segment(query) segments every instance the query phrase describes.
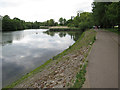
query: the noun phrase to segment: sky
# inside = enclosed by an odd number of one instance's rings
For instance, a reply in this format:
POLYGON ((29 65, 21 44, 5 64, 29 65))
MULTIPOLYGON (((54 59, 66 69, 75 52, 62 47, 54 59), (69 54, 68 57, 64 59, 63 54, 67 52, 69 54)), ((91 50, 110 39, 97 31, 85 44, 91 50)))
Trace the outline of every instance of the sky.
POLYGON ((38 21, 42 22, 50 19, 55 19, 53 20, 58 21, 60 17, 66 18, 67 20, 71 18, 71 16, 75 16, 77 15, 77 11, 81 11, 92 12, 92 8, 91 5, 93 1, 94 0, 0 0, 0 15, 4 16, 5 15, 9 15, 11 19, 12 18, 17 17, 21 19, 21 20, 30 21, 38 21))

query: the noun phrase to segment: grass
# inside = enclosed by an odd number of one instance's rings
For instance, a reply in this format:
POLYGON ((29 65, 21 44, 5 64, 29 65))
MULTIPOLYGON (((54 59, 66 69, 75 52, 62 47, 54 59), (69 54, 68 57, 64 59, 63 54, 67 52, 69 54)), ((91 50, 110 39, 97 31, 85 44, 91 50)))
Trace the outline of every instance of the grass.
MULTIPOLYGON (((76 76, 76 80, 74 84, 71 88, 82 88, 83 85, 86 79, 86 77, 85 79, 86 69, 88 62, 86 59, 91 49, 91 46, 88 51, 84 56, 85 56, 85 59, 82 61, 84 61, 84 65, 80 65, 81 70, 80 70, 76 76)), ((89 37, 93 37, 91 39, 89 38, 91 41, 91 42, 87 44, 93 46, 91 45, 95 42, 96 38, 96 33, 94 33, 94 34, 89 37)))
POLYGON ((76 76, 77 79, 76 80, 72 88, 82 88, 82 86, 84 83, 86 79, 85 76, 87 64, 87 62, 85 62, 85 64, 80 71, 76 76))
POLYGON ((119 35, 120 35, 120 31, 118 31, 118 28, 110 28, 108 29, 103 29, 105 30, 116 33, 119 35))
MULTIPOLYGON (((12 83, 12 84, 5 87, 4 89, 9 88, 13 88, 17 85, 18 85, 28 78, 31 77, 37 73, 42 71, 44 68, 50 64, 52 64, 52 62, 57 61, 56 64, 60 61, 59 60, 63 59, 63 55, 64 56, 71 53, 75 53, 79 50, 84 46, 87 46, 91 44, 89 43, 94 43, 96 34, 97 33, 93 30, 88 30, 84 32, 83 33, 77 41, 71 46, 67 49, 65 50, 61 53, 55 56, 51 59, 46 62, 42 65, 35 69, 29 73, 25 75, 16 81, 12 83)), ((85 66, 80 66, 83 67, 81 71, 80 70, 80 74, 79 72, 77 76, 76 76, 78 79, 74 85, 74 87, 76 87, 77 88, 79 83, 80 83, 80 87, 79 85, 80 88, 83 83, 83 81, 85 81, 84 77, 85 75, 85 69, 86 65, 88 64, 85 64, 85 66), (79 80, 80 77, 81 80, 79 80), (78 82, 79 81, 81 82, 78 82)), ((87 56, 88 55, 84 56, 87 57, 87 56)))

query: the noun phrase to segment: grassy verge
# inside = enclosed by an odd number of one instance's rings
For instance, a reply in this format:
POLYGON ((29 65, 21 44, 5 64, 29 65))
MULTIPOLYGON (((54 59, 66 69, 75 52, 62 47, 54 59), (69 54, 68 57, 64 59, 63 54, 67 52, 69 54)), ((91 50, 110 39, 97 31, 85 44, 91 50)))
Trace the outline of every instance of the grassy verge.
POLYGON ((103 29, 105 30, 116 33, 119 35, 120 35, 120 31, 118 31, 118 28, 110 28, 108 29, 103 29))
MULTIPOLYGON (((51 59, 49 60, 45 63, 39 67, 35 69, 29 73, 25 75, 18 80, 13 83, 10 85, 9 85, 6 87, 4 88, 13 88, 17 85, 24 81, 25 80, 29 77, 31 77, 35 74, 42 71, 44 68, 50 64, 52 64, 53 61, 54 63, 54 61, 62 59, 62 57, 66 55, 71 53, 75 53, 81 49, 83 47, 87 47, 88 45, 92 45, 92 43, 94 43, 96 32, 93 30, 89 30, 84 32, 83 33, 79 39, 71 46, 67 49, 65 50, 61 53, 55 56, 51 59)), ((85 68, 87 64, 86 63, 84 67, 83 65, 82 71, 81 69, 80 74, 77 75, 78 79, 79 77, 82 78, 80 77, 85 78, 83 76, 85 75, 83 73, 85 72, 85 68)), ((78 81, 77 83, 77 80, 73 87, 76 87, 77 88, 78 81)), ((87 57, 87 54, 84 56, 87 57)), ((81 81, 80 82, 81 84, 81 81)))
POLYGON ((82 88, 82 86, 84 83, 86 79, 85 77, 86 69, 88 63, 86 61, 85 64, 80 71, 76 76, 77 79, 76 80, 72 88, 82 88))
MULTIPOLYGON (((76 80, 74 84, 71 88, 82 88, 83 85, 85 81, 87 79, 85 78, 85 74, 86 74, 86 67, 87 67, 88 61, 86 59, 91 49, 91 47, 89 49, 88 52, 84 55, 85 56, 85 59, 84 59, 84 65, 81 66, 79 67, 81 68, 77 75, 76 75, 76 80), (81 67, 82 67, 82 68, 81 67)), ((88 37, 85 37, 85 38, 90 38, 88 40, 92 41, 90 43, 87 43, 87 45, 91 45, 92 46, 93 43, 95 42, 96 39, 96 33, 93 34, 92 35, 88 35, 88 37)), ((88 42, 88 41, 87 41, 88 42)))

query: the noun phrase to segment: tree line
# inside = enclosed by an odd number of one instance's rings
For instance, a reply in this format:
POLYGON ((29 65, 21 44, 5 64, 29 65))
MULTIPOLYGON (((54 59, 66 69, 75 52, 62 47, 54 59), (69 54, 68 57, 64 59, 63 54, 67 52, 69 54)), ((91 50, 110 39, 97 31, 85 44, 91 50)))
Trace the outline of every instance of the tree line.
POLYGON ((112 28, 117 25, 118 25, 118 26, 120 30, 120 2, 103 2, 105 3, 101 2, 93 2, 92 7, 94 8, 92 9, 93 13, 94 25, 98 25, 102 27, 100 28, 112 28))
POLYGON ((2 30, 5 31, 14 31, 28 29, 39 29, 41 25, 42 26, 55 26, 59 24, 52 19, 48 20, 44 22, 36 22, 38 21, 32 22, 26 22, 23 20, 19 20, 21 19, 14 17, 16 18, 11 19, 8 15, 5 15, 2 19, 2 30))
POLYGON ((8 15, 5 15, 2 20, 2 30, 5 31, 17 30, 30 29, 38 29, 42 26, 66 26, 78 28, 81 30, 84 30, 88 28, 92 28, 94 26, 100 26, 102 28, 113 28, 117 25, 119 28, 120 30, 120 19, 119 21, 120 15, 120 2, 93 2, 92 7, 92 12, 78 12, 76 16, 70 16, 72 17, 68 20, 65 20, 67 19, 61 17, 58 22, 55 22, 54 19, 51 19, 44 22, 36 22, 38 21, 32 22, 26 22, 23 20, 19 20, 21 19, 14 17, 16 18, 11 19, 8 15))
POLYGON ((84 12, 80 13, 78 12, 76 17, 70 17, 72 18, 67 21, 67 25, 70 27, 76 27, 81 29, 79 30, 84 30, 88 28, 92 28, 94 26, 100 26, 100 28, 114 28, 114 26, 117 26, 120 31, 120 2, 93 2, 92 5, 92 10, 91 14, 90 12, 84 12))

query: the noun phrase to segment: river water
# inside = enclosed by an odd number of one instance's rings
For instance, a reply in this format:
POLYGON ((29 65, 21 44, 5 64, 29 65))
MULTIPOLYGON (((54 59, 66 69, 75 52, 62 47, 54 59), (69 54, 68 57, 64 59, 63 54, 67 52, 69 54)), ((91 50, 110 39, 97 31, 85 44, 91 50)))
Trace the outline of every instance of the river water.
POLYGON ((3 87, 7 85, 8 85, 14 81, 18 79, 22 76, 41 65, 54 56, 58 54, 66 49, 76 41, 81 34, 81 33, 76 31, 60 32, 48 32, 47 29, 31 29, 27 30, 19 31, 7 32, 3 32, 2 35, 2 43, 0 43, 2 46, 2 85, 3 87))

